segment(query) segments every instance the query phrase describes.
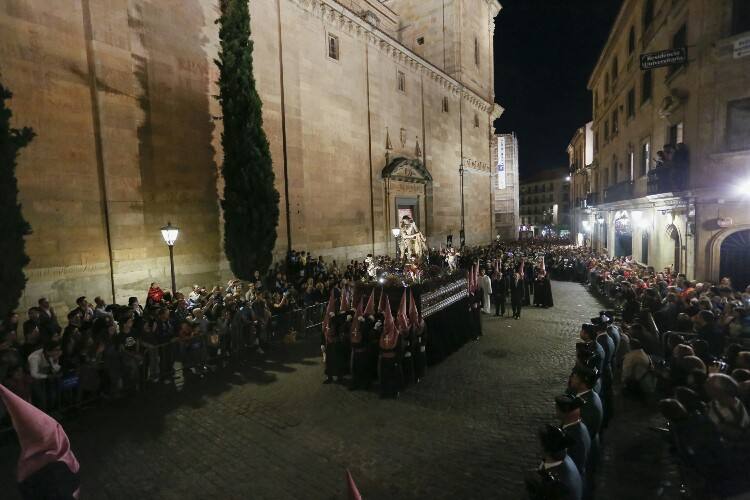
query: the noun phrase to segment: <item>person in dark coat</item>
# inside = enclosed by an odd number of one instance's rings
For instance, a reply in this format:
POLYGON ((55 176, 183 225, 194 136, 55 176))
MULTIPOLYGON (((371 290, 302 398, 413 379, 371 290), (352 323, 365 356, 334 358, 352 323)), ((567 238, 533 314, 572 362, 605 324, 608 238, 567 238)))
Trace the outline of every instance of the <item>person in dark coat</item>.
POLYGON ((596 369, 576 366, 569 380, 569 392, 574 395, 583 399, 585 403, 581 408, 581 420, 589 432, 591 443, 586 465, 585 488, 587 497, 592 497, 594 489, 594 477, 599 456, 599 436, 603 414, 602 403, 597 393, 593 390, 598 374, 596 369))
POLYGON ((529 495, 532 500, 581 500, 583 493, 583 486, 581 476, 571 458, 567 455, 566 450, 572 444, 572 440, 561 428, 551 425, 547 425, 539 431, 539 437, 543 453, 543 460, 536 471, 527 476, 526 484, 529 495))
POLYGON ((368 390, 371 382, 371 374, 369 348, 369 337, 371 333, 372 323, 367 321, 360 306, 357 311, 354 313, 355 317, 351 325, 350 337, 351 349, 351 372, 352 378, 350 387, 352 390, 363 389, 368 390))
POLYGON ((596 336, 595 340, 602 349, 604 357, 601 369, 601 388, 600 395, 603 405, 603 414, 602 429, 606 428, 611 417, 613 408, 612 386, 613 380, 613 372, 612 368, 615 348, 613 339, 607 333, 607 325, 610 319, 608 316, 601 316, 598 318, 592 318, 596 328, 596 336))
POLYGON ((524 281, 524 290, 523 305, 527 306, 531 305, 531 297, 533 293, 534 269, 534 265, 530 262, 524 262, 522 269, 522 277, 524 281))
POLYGON ((522 276, 516 272, 510 281, 510 290, 511 302, 513 313, 513 317, 518 320, 520 317, 522 307, 526 293, 526 286, 522 276))
POLYGON ((565 432, 574 442, 567 450, 568 455, 574 462, 582 478, 585 477, 586 464, 591 445, 590 433, 581 419, 581 414, 580 410, 585 403, 583 399, 576 396, 571 396, 566 394, 555 397, 556 414, 562 428, 565 432))
POLYGON ((401 337, 396 327, 390 310, 390 306, 386 303, 384 310, 384 314, 379 313, 377 318, 379 322, 375 325, 382 324, 379 342, 380 352, 379 368, 380 376, 380 392, 381 398, 398 398, 401 390, 403 389, 403 374, 402 367, 403 345, 401 337))
MULTIPOLYGON (((601 374, 604 370, 606 355, 601 345, 596 341, 597 333, 597 329, 596 325, 588 323, 590 324, 583 324, 579 335, 581 340, 586 343, 589 349, 594 353, 596 362, 594 366, 589 365, 589 368, 596 368, 598 374, 601 374)), ((597 379, 594 388, 595 392, 600 393, 602 383, 600 379, 597 379)))
POLYGON ((510 279, 508 275, 504 274, 499 271, 494 271, 492 278, 492 297, 495 307, 495 316, 504 316, 506 307, 506 297, 508 292, 510 279))

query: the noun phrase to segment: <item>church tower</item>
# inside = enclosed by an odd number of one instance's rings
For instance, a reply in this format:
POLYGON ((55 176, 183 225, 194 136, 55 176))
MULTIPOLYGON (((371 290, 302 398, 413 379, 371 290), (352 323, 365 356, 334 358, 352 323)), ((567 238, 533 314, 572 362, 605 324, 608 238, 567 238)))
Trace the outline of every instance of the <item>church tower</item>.
POLYGON ((383 2, 399 15, 398 39, 404 45, 466 86, 477 94, 484 97, 490 102, 494 102, 493 52, 494 19, 502 8, 497 0, 384 0, 383 2))

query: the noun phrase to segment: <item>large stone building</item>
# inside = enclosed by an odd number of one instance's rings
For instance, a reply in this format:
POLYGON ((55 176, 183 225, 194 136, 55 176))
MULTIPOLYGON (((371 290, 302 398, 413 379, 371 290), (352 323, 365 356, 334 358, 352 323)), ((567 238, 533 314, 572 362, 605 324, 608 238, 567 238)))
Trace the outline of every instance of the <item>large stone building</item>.
MULTIPOLYGON (((3 81, 13 92, 14 125, 32 125, 38 136, 21 154, 18 172, 22 207, 35 232, 26 241, 31 262, 26 271, 29 280, 23 306, 44 295, 59 305, 80 294, 124 301, 129 295, 143 296, 150 281, 168 281, 168 253, 158 229, 168 221, 182 228, 175 249, 178 288, 217 280, 229 274, 221 246, 222 223, 218 207, 221 113, 215 98, 218 0, 11 0, 0 3, 0 69, 3 81)), ((494 0, 256 0, 250 2, 255 72, 281 200, 276 256, 283 256, 289 247, 341 259, 394 250, 391 231, 401 213, 411 213, 434 245, 465 227, 468 244, 488 242, 493 236, 490 174, 492 125, 503 109, 494 103, 493 29, 500 5, 494 0)))
POLYGON ((564 235, 570 230, 570 176, 567 168, 559 168, 545 171, 520 181, 520 204, 521 232, 526 233, 532 232, 536 236, 551 234, 564 235))
POLYGON ((628 255, 659 270, 668 267, 700 280, 717 280, 722 276, 731 276, 738 287, 750 284, 750 244, 750 205, 746 196, 750 170, 750 3, 745 0, 625 0, 588 83, 593 99, 594 159, 588 179, 589 219, 585 225, 593 234, 593 245, 613 255, 628 255), (639 63, 643 55, 647 66, 664 62, 667 66, 642 70, 639 63), (672 48, 674 53, 651 55, 672 48), (686 50, 686 62, 680 61, 686 50))
POLYGON ((492 182, 494 197, 495 231, 502 240, 514 240, 518 238, 518 234, 520 222, 519 208, 519 156, 518 141, 514 132, 509 134, 497 134, 493 141, 493 165, 496 165, 493 174, 492 182))

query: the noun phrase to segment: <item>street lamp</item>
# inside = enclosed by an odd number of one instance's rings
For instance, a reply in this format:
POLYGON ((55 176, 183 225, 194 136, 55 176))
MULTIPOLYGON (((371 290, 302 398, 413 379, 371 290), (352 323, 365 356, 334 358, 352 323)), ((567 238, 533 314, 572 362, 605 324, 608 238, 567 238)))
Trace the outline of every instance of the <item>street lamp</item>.
POLYGON ((178 237, 179 233, 179 229, 168 222, 167 225, 161 228, 161 233, 163 238, 169 249, 171 276, 172 293, 174 294, 176 290, 175 272, 174 263, 173 250, 174 244, 178 237))
POLYGON ((398 240, 399 237, 401 232, 400 228, 396 227, 398 228, 393 228, 392 227, 391 232, 394 238, 396 246, 396 253, 397 257, 400 257, 400 254, 398 240))

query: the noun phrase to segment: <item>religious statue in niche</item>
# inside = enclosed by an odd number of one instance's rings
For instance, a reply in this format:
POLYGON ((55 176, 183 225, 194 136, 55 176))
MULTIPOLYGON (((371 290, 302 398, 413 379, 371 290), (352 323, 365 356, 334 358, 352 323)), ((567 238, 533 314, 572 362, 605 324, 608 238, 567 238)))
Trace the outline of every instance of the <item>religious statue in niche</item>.
POLYGON ((419 260, 427 252, 426 238, 419 230, 411 217, 405 214, 400 221, 401 257, 406 258, 416 257, 419 260))

